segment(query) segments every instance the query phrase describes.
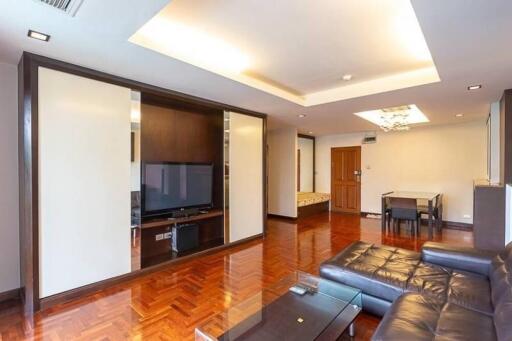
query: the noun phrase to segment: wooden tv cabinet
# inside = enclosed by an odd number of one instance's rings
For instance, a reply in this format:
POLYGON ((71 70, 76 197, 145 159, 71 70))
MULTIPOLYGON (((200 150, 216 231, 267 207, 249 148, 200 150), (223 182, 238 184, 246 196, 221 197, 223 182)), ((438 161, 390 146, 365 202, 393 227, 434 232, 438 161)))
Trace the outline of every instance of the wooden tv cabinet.
POLYGON ((146 221, 141 224, 141 267, 143 268, 181 257, 186 256, 215 247, 220 246, 224 244, 224 235, 223 224, 224 214, 222 209, 214 209, 207 212, 187 217, 175 218, 163 218, 146 221), (188 223, 195 223, 199 225, 199 247, 178 253, 173 251, 171 247, 171 239, 167 238, 163 239, 157 236, 170 233, 173 226, 188 223))

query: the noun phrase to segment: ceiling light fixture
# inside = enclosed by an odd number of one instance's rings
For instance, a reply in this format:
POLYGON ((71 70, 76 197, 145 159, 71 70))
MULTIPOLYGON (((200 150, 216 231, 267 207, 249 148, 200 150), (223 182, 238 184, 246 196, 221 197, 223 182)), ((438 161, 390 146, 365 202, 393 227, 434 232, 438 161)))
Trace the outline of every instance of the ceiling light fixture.
POLYGON ((309 131, 308 134, 313 134, 313 131, 309 131))
POLYGON ((299 114, 298 117, 301 118, 305 118, 306 116, 306 114, 299 114))
POLYGON ((464 114, 460 113, 455 115, 455 116, 459 118, 464 116, 464 114))
POLYGON ((480 84, 476 85, 472 85, 467 87, 468 90, 477 90, 482 88, 482 85, 480 84))
POLYGON ((50 35, 49 35, 39 32, 31 30, 29 30, 27 36, 31 38, 47 42, 50 40, 50 35))
POLYGON ((377 125, 386 132, 391 131, 405 131, 410 129, 410 124, 429 122, 428 118, 422 113, 416 105, 403 105, 405 106, 394 107, 376 110, 354 113, 356 115, 377 125))
POLYGON ((353 76, 350 74, 346 74, 342 76, 342 78, 344 81, 348 81, 352 80, 353 76))

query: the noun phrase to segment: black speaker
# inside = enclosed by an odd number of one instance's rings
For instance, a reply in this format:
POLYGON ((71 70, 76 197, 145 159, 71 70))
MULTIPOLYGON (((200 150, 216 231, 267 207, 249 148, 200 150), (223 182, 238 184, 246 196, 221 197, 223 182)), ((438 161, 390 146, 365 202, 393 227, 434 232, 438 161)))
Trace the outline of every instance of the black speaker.
POLYGON ((198 236, 198 224, 181 224, 183 225, 172 226, 172 250, 176 252, 180 252, 192 249, 198 247, 199 243, 198 236))

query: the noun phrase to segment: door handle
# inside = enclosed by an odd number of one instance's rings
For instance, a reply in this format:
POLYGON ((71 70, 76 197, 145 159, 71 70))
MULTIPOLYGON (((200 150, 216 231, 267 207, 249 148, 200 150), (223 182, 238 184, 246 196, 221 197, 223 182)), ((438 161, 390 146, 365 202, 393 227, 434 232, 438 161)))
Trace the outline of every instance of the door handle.
POLYGON ((360 182, 361 174, 361 170, 356 170, 355 169, 354 174, 356 177, 356 181, 359 182, 360 182))

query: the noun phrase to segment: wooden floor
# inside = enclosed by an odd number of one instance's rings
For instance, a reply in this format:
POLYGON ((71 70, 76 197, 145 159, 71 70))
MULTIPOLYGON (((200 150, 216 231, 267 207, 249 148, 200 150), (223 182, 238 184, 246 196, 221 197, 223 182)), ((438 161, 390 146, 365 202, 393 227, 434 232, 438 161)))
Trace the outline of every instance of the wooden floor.
MULTIPOLYGON (((256 293, 262 288, 276 281, 292 271, 298 269, 317 274, 319 264, 333 255, 353 241, 360 240, 418 250, 427 238, 425 226, 420 240, 410 238, 405 232, 402 236, 382 235, 379 220, 368 219, 353 215, 323 213, 319 215, 303 219, 296 222, 270 219, 266 238, 168 268, 110 288, 67 304, 58 306, 39 313, 31 320, 22 317, 19 306, 4 307, 0 313, 0 340, 132 340, 192 340, 195 326, 214 314, 256 293)), ((473 245, 472 232, 445 230, 435 240, 458 245, 473 245)), ((357 340, 369 340, 380 319, 364 314, 357 321, 357 340)))

